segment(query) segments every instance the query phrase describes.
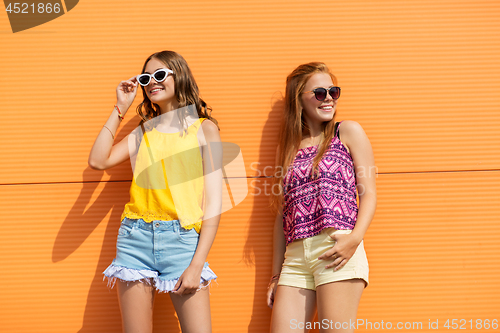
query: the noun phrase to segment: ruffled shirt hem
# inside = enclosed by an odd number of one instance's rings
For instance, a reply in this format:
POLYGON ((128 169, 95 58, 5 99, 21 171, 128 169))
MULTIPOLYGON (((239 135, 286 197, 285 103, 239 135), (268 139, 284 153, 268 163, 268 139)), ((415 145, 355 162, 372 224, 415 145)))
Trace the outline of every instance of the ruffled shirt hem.
MULTIPOLYGON (((165 221, 178 220, 178 217, 171 216, 167 214, 150 213, 146 213, 138 214, 127 210, 122 213, 121 219, 122 221, 125 217, 131 219, 143 219, 145 222, 150 223, 154 221, 165 221)), ((190 223, 189 221, 183 221, 181 218, 180 223, 183 228, 189 230, 194 228, 197 233, 200 233, 202 225, 202 220, 194 223, 190 223)))

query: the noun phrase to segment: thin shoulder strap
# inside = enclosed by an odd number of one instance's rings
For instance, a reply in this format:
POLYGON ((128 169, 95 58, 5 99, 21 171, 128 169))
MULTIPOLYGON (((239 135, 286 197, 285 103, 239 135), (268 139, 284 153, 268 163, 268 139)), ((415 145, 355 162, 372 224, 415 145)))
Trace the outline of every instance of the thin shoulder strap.
POLYGON ((202 124, 202 123, 209 118, 202 118, 204 117, 198 119, 199 124, 198 125, 200 128, 202 124))
POLYGON ((340 140, 339 133, 339 125, 340 125, 342 121, 340 122, 336 122, 334 127, 335 133, 335 137, 338 137, 340 140))

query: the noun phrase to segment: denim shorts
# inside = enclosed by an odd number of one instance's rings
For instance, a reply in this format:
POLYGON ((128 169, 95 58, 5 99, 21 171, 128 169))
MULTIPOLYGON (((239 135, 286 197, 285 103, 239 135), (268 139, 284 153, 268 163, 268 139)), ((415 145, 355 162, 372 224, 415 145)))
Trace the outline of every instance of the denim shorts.
MULTIPOLYGON (((139 281, 153 284, 160 292, 171 292, 181 275, 191 262, 197 248, 199 235, 193 228, 188 230, 181 227, 178 220, 166 221, 153 221, 149 223, 141 219, 135 219, 123 218, 118 234, 116 257, 108 268, 103 273, 108 279, 108 284, 111 288, 117 279, 124 281, 139 281)), ((205 262, 200 279, 200 287, 210 281, 218 277, 214 273, 205 262)))
POLYGON ((328 283, 339 281, 354 279, 362 279, 365 283, 365 288, 368 284, 368 280, 369 270, 367 258, 362 240, 354 254, 342 268, 336 271, 332 268, 326 269, 325 266, 335 260, 318 260, 317 258, 335 245, 336 242, 330 237, 336 234, 350 234, 353 230, 336 230, 332 228, 325 228, 318 235, 308 238, 296 240, 289 244, 286 249, 285 258, 279 280, 278 285, 283 285, 306 289, 315 290, 317 286, 328 283))

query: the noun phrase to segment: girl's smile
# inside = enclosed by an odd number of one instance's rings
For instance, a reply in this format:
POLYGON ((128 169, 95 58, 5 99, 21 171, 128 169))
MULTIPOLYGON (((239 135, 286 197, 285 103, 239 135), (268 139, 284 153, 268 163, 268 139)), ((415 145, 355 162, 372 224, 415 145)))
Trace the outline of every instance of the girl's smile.
POLYGON ((301 97, 301 102, 303 110, 303 115, 304 119, 308 125, 309 129, 318 128, 325 122, 331 121, 336 111, 337 100, 334 100, 329 93, 326 94, 326 98, 321 101, 317 100, 314 93, 312 92, 314 89, 322 87, 326 89, 333 86, 332 78, 327 73, 316 73, 309 78, 304 87, 304 92, 301 97))
MULTIPOLYGON (((159 105, 162 110, 162 113, 164 113, 177 108, 178 103, 175 94, 174 75, 171 74, 166 77, 166 79, 158 83, 153 76, 148 85, 144 87, 144 88, 149 99, 154 103, 159 105)), ((150 74, 155 72, 160 69, 168 69, 163 62, 153 57, 147 64, 144 72, 150 74)))
POLYGON ((166 90, 162 87, 156 87, 150 90, 150 94, 151 96, 155 94, 160 92, 161 91, 166 90))

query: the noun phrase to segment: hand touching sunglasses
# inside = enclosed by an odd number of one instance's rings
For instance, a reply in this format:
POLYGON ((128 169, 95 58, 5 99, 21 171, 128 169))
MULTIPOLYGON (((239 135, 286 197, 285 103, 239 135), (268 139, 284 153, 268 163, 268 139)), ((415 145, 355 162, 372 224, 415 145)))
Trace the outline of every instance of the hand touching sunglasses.
POLYGON ((174 74, 173 70, 167 69, 157 69, 159 70, 155 71, 152 75, 148 73, 144 73, 137 76, 137 80, 139 84, 143 86, 147 86, 150 82, 152 77, 153 78, 154 78, 156 82, 162 82, 167 78, 169 74, 174 74))

